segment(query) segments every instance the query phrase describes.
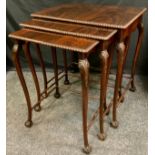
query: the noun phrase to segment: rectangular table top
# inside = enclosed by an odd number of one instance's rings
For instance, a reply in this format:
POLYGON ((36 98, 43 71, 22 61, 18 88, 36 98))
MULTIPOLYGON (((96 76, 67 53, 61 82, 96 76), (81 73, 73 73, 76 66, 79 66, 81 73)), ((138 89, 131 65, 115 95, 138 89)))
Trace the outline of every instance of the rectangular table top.
POLYGON ((106 27, 124 29, 128 27, 131 24, 146 11, 146 8, 129 7, 125 6, 110 5, 86 4, 87 3, 80 4, 76 4, 72 3, 74 4, 64 4, 49 8, 40 11, 35 13, 32 13, 31 16, 41 18, 58 20, 84 24, 106 27))
POLYGON ((98 28, 93 26, 89 26, 78 24, 65 22, 55 21, 48 21, 40 19, 33 19, 28 21, 27 21, 20 24, 22 26, 28 28, 32 28, 34 29, 47 31, 52 32, 60 33, 64 34, 77 36, 89 38, 103 40, 107 40, 111 38, 117 31, 117 30, 102 28, 98 28))
POLYGON ((99 41, 88 39, 71 36, 58 34, 54 33, 50 33, 39 31, 27 29, 22 29, 20 30, 19 30, 10 34, 9 37, 13 38, 14 39, 22 40, 23 41, 27 41, 40 44, 64 49, 74 51, 85 53, 90 52, 99 42, 99 41))

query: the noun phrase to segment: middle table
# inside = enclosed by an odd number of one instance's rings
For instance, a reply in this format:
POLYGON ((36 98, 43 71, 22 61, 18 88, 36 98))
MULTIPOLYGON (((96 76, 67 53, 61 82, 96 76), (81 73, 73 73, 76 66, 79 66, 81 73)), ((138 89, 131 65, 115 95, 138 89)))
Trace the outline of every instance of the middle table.
MULTIPOLYGON (((19 24, 26 28, 33 29, 48 33, 49 35, 54 32, 57 33, 67 34, 67 36, 65 37, 72 35, 76 36, 77 40, 81 37, 90 38, 94 40, 94 41, 99 40, 100 42, 98 46, 98 52, 96 54, 100 52, 102 53, 100 54, 101 60, 101 71, 102 69, 100 85, 101 83, 100 100, 99 116, 100 120, 100 132, 97 136, 102 140, 106 139, 105 138, 105 134, 103 126, 103 121, 104 117, 102 116, 108 113, 106 104, 105 99, 106 101, 106 92, 108 75, 107 73, 107 69, 109 70, 111 63, 111 57, 113 53, 113 48, 116 40, 115 35, 117 31, 118 30, 110 30, 102 28, 96 28, 91 26, 87 26, 62 22, 48 21, 35 19, 19 24), (109 56, 110 54, 110 59, 108 58, 109 56), (107 60, 109 59, 110 61, 107 60)), ((88 153, 92 150, 88 142, 88 131, 92 124, 93 118, 89 124, 87 122, 88 97, 88 92, 84 91, 82 91, 83 97, 83 126, 84 146, 84 150, 87 154, 88 153)), ((81 74, 83 79, 82 84, 83 89, 81 90, 86 90, 88 86, 87 82, 88 80, 88 60, 87 63, 84 63, 78 67, 82 68, 81 74)), ((67 42, 65 39, 61 42, 61 39, 59 39, 54 42, 61 44, 59 43, 66 43, 69 47, 70 46, 70 42, 71 40, 67 42)), ((87 58, 89 54, 88 52, 82 55, 81 55, 80 59, 87 59, 87 58)), ((77 46, 79 46, 79 42, 77 42, 77 46)), ((84 43, 80 42, 81 46, 84 43)), ((81 64, 80 61, 79 64, 81 64)))

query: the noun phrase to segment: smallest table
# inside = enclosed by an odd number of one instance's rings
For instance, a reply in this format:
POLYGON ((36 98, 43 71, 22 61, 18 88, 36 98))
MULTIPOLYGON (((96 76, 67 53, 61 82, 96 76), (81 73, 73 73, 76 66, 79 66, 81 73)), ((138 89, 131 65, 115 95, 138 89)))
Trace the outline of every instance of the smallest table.
MULTIPOLYGON (((25 96, 27 101, 28 113, 28 119, 25 124, 29 128, 32 124, 32 110, 34 107, 36 111, 41 110, 40 104, 43 98, 43 93, 40 92, 40 88, 39 83, 34 66, 32 60, 29 47, 30 43, 34 43, 38 45, 40 44, 43 45, 50 46, 51 48, 53 60, 55 79, 55 85, 54 89, 56 90, 55 96, 58 97, 59 95, 58 76, 58 72, 56 52, 56 48, 60 48, 64 50, 70 50, 73 52, 78 52, 79 56, 79 67, 81 75, 82 85, 82 104, 83 128, 84 148, 84 152, 88 153, 92 150, 88 142, 88 134, 87 119, 88 101, 89 67, 88 57, 89 55, 97 45, 102 46, 100 53, 101 59, 101 68, 102 72, 101 77, 100 110, 100 127, 99 138, 103 140, 105 137, 103 127, 103 106, 105 102, 106 89, 107 75, 107 70, 108 54, 107 49, 109 45, 112 41, 113 36, 114 38, 114 32, 112 36, 110 31, 109 33, 111 37, 100 45, 99 41, 66 35, 59 34, 48 32, 39 31, 31 29, 22 29, 12 33, 8 36, 15 40, 15 43, 13 47, 13 61, 15 65, 25 96), (36 105, 32 107, 30 98, 28 90, 22 71, 19 59, 19 48, 22 44, 24 48, 24 52, 29 64, 30 69, 32 73, 35 85, 37 92, 38 99, 36 105)), ((44 91, 43 91, 46 96, 47 97, 50 92, 48 92, 49 87, 46 86, 44 91)), ((44 83, 47 83, 47 78, 44 83)), ((66 76, 66 80, 68 80, 66 76)))

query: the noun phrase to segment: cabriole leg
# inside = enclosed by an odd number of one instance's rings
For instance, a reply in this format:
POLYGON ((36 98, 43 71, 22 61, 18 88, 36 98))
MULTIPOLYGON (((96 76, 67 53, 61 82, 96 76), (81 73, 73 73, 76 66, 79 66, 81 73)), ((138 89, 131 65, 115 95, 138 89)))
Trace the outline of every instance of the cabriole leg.
MULTIPOLYGON (((108 82, 110 71, 111 66, 114 53, 115 43, 114 43, 110 45, 108 49, 109 56, 108 57, 107 71, 107 78, 106 76, 107 80, 106 82, 108 86, 108 82)), ((107 104, 105 102, 104 107, 106 109, 107 108, 107 104)), ((108 115, 109 115, 110 111, 105 114, 108 115)), ((106 101, 106 95, 105 97, 105 101, 106 101)))
POLYGON ((117 49, 118 59, 117 57, 118 63, 117 72, 115 84, 114 96, 113 101, 113 112, 111 126, 115 128, 117 128, 119 124, 117 120, 117 106, 118 98, 119 88, 119 84, 121 79, 121 75, 123 67, 123 63, 124 57, 123 59, 124 55, 125 45, 122 41, 121 43, 118 43, 117 49))
MULTIPOLYGON (((122 91, 121 88, 123 76, 123 72, 125 65, 128 52, 129 49, 130 37, 129 35, 125 40, 125 47, 124 54, 123 67, 121 75, 121 77, 119 85, 119 99, 122 95, 122 91)), ((124 97, 122 97, 121 102, 125 101, 124 100, 124 97)))
POLYGON ((131 78, 132 78, 130 91, 133 91, 133 93, 136 89, 134 81, 135 72, 136 70, 136 66, 138 58, 141 45, 144 34, 144 30, 143 23, 139 23, 137 29, 138 27, 139 36, 138 34, 138 39, 135 52, 134 57, 134 59, 132 65, 131 74, 131 78))
POLYGON ((33 66, 33 62, 30 52, 30 46, 29 48, 30 43, 28 42, 27 42, 23 45, 24 49, 24 52, 28 62, 32 75, 34 81, 37 94, 37 103, 34 107, 34 110, 38 112, 39 110, 40 112, 41 108, 40 103, 41 103, 40 98, 40 88, 39 83, 35 69, 34 64, 33 66))
POLYGON ((102 51, 100 56, 101 60, 101 73, 100 88, 100 107, 99 118, 100 130, 100 134, 99 132, 98 137, 100 140, 104 140, 106 137, 104 130, 104 124, 103 111, 105 111, 106 103, 106 98, 107 82, 107 75, 108 59, 108 55, 109 57, 107 50, 103 51, 102 51))
POLYGON ((31 102, 28 90, 26 84, 22 71, 19 58, 19 43, 15 43, 13 47, 12 57, 14 65, 15 65, 18 76, 24 92, 25 97, 27 102, 28 114, 28 118, 26 122, 25 121, 25 126, 27 127, 31 127, 33 123, 32 120, 32 111, 31 102))
POLYGON ((87 119, 88 103, 88 90, 89 74, 89 63, 87 59, 80 59, 79 62, 79 67, 81 76, 82 86, 82 108, 83 124, 83 130, 84 146, 83 150, 85 153, 89 153, 91 152, 91 148, 88 142, 88 138, 87 123, 87 119))

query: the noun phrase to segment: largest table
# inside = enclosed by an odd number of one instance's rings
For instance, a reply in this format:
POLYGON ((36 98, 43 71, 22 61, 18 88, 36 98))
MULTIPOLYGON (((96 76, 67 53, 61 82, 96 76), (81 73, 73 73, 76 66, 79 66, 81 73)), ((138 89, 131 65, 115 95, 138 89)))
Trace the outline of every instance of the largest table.
MULTIPOLYGON (((138 39, 134 56, 132 64, 131 73, 131 85, 130 89, 131 91, 135 91, 134 77, 135 73, 136 66, 140 48, 142 41, 144 30, 142 22, 142 17, 144 13, 146 10, 146 8, 139 8, 120 6, 99 5, 89 4, 65 4, 57 6, 51 8, 45 9, 41 11, 31 14, 34 18, 40 18, 48 20, 54 20, 68 22, 76 23, 86 25, 90 25, 96 27, 104 27, 117 29, 117 36, 116 34, 117 45, 118 63, 114 94, 113 103, 113 112, 112 121, 111 123, 112 127, 118 127, 117 115, 116 110, 117 112, 117 108, 118 96, 122 97, 121 96, 121 88, 122 78, 123 68, 125 63, 128 50, 131 33, 137 29, 138 29, 138 39)), ((89 147, 88 141, 89 140, 86 140, 84 145, 89 147)))

